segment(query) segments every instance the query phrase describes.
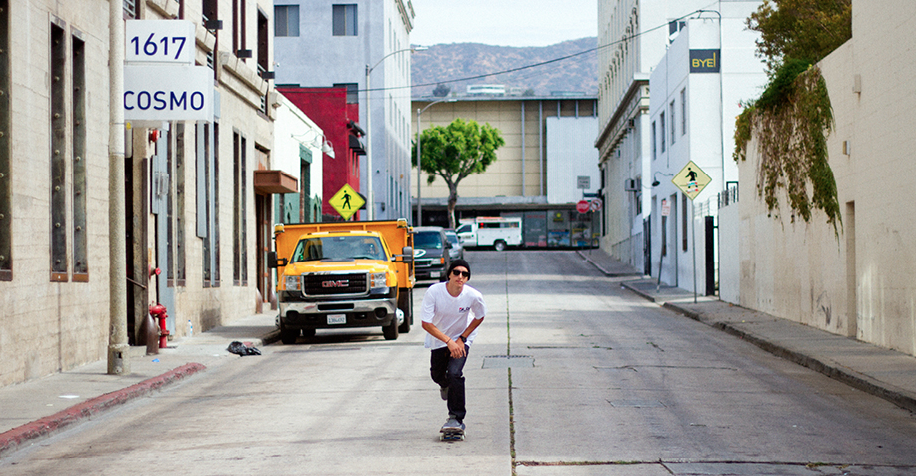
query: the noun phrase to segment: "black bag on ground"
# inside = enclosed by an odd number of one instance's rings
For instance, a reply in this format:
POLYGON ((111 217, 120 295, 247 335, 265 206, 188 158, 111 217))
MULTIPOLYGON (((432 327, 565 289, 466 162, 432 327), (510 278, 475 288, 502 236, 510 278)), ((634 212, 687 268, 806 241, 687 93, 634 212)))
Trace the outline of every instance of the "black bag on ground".
POLYGON ((241 356, 252 355, 261 355, 261 352, 257 348, 253 347, 247 347, 244 343, 237 341, 232 341, 227 349, 231 353, 236 354, 241 356))

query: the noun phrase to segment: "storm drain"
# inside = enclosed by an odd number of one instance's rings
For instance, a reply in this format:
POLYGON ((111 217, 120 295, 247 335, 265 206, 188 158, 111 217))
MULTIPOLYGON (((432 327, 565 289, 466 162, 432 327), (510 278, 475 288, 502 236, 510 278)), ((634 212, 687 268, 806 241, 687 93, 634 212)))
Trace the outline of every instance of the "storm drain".
POLYGON ((499 356, 485 356, 482 369, 495 369, 518 368, 530 368, 534 367, 534 359, 532 356, 518 355, 503 355, 499 356))

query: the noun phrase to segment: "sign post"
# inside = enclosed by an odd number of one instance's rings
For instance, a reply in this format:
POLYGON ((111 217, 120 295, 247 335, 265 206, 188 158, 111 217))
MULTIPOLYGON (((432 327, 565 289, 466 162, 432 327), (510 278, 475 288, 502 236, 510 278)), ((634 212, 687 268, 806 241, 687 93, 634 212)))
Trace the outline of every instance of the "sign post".
POLYGON ((687 165, 677 174, 672 178, 672 182, 691 200, 691 215, 690 219, 692 247, 694 274, 694 303, 698 302, 697 301, 696 248, 695 239, 695 226, 693 214, 694 212, 693 201, 698 194, 711 182, 711 177, 704 172, 693 162, 689 161, 687 165))

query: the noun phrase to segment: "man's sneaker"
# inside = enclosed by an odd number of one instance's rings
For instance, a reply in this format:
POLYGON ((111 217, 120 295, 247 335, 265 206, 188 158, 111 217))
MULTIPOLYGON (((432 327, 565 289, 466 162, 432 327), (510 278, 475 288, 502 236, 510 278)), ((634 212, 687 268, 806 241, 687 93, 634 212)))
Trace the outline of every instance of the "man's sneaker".
POLYGON ((449 387, 445 386, 447 387, 440 387, 440 395, 442 399, 442 400, 447 401, 448 399, 448 391, 449 387))
POLYGON ((464 424, 460 422, 456 419, 451 416, 442 427, 442 430, 464 430, 465 428, 464 424))

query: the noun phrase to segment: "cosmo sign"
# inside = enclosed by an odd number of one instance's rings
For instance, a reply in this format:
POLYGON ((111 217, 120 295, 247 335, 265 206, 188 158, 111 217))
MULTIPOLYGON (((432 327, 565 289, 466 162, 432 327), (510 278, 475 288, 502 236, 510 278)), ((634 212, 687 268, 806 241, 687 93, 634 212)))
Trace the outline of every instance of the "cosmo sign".
POLYGON ((193 65, 196 52, 195 27, 192 22, 184 20, 128 20, 126 24, 126 40, 123 105, 125 110, 125 121, 213 121, 213 71, 207 67, 193 65))
POLYGON ((125 121, 213 121, 213 71, 203 66, 171 65, 166 66, 150 65, 126 65, 124 71, 124 80, 125 88, 124 97, 125 121))

